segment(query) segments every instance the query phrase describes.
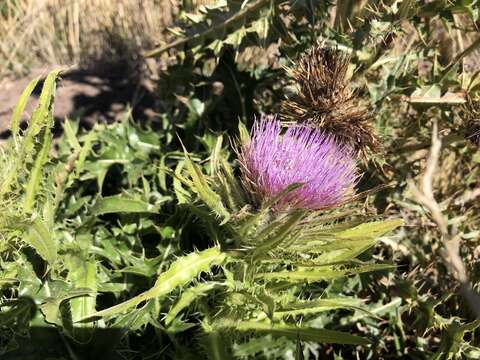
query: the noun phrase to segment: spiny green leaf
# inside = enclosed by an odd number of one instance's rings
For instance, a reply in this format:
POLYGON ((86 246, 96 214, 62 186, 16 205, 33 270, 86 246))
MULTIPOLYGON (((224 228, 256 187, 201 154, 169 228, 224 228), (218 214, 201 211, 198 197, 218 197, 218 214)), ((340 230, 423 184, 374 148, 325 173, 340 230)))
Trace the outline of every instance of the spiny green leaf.
POLYGON ((319 245, 319 250, 325 252, 315 259, 316 263, 327 263, 349 261, 355 259, 359 255, 365 251, 376 243, 376 239, 369 239, 367 240, 345 241, 343 248, 337 249, 333 248, 329 249, 327 244, 323 247, 319 245))
POLYGON ((65 132, 66 138, 68 142, 75 152, 80 152, 82 148, 75 134, 75 132, 72 127, 71 122, 69 119, 65 119, 63 128, 65 132))
POLYGON ((179 313, 200 297, 205 296, 208 292, 221 285, 220 283, 209 282, 205 283, 201 283, 185 290, 182 294, 180 298, 170 309, 165 319, 165 324, 168 326, 176 318, 179 313))
POLYGON ((98 317, 112 316, 126 311, 145 301, 155 298, 161 298, 167 295, 175 289, 184 286, 194 279, 202 272, 209 271, 212 266, 221 264, 226 259, 226 254, 222 253, 218 248, 214 247, 200 252, 194 252, 178 259, 173 263, 167 271, 159 275, 153 288, 133 298, 109 308, 92 314, 86 317, 82 320, 98 317))
POLYGON ((322 343, 364 345, 370 343, 367 339, 346 333, 338 331, 305 327, 296 327, 291 325, 281 324, 273 324, 266 322, 244 321, 238 322, 220 322, 216 325, 221 329, 223 327, 228 327, 240 332, 251 331, 263 334, 269 334, 276 337, 284 336, 291 339, 295 340, 299 339, 303 341, 310 341, 322 343))
POLYGON ((51 297, 46 299, 45 303, 40 306, 40 308, 45 316, 45 320, 49 323, 55 324, 63 327, 63 324, 60 307, 62 303, 70 299, 82 296, 87 296, 91 293, 91 289, 76 289, 68 292, 57 297, 51 297))
POLYGON ((47 262, 51 265, 54 263, 57 257, 57 244, 52 233, 42 220, 37 218, 32 223, 27 225, 25 230, 24 241, 35 249, 36 252, 47 262))
POLYGON ((269 281, 275 280, 279 280, 291 282, 313 282, 325 280, 329 280, 346 276, 367 272, 390 269, 394 268, 394 266, 387 264, 366 264, 344 269, 338 269, 333 267, 317 268, 306 269, 290 271, 283 271, 267 273, 262 273, 254 274, 255 278, 261 279, 269 281))
POLYGON ((261 243, 254 249, 253 253, 253 257, 257 257, 265 254, 274 249, 285 241, 286 238, 290 236, 295 236, 295 234, 292 230, 298 223, 304 215, 304 211, 297 211, 287 217, 287 219, 279 225, 277 223, 277 229, 267 227, 268 231, 263 233, 263 230, 259 236, 259 239, 266 235, 270 235, 268 240, 261 243))
POLYGON ((221 157, 221 153, 223 138, 221 135, 217 137, 217 140, 215 145, 210 156, 210 167, 212 175, 213 176, 214 176, 218 173, 220 169, 219 166, 221 157))
POLYGON ((51 147, 53 139, 50 129, 44 129, 43 137, 41 145, 41 149, 38 154, 33 166, 29 174, 29 176, 25 190, 24 205, 24 211, 28 213, 32 212, 34 208, 35 204, 35 199, 39 191, 43 176, 44 172, 44 165, 48 162, 49 158, 49 154, 51 147))
POLYGON ((239 121, 238 126, 239 136, 239 140, 240 144, 248 144, 250 141, 250 135, 248 130, 245 125, 242 121, 239 121))
MULTIPOLYGON (((91 313, 95 311, 97 283, 96 264, 94 261, 86 261, 82 258, 78 257, 72 257, 69 264, 69 270, 68 277, 72 284, 80 288, 86 288, 91 290, 91 296, 83 296, 71 299, 70 304, 70 309, 72 322, 75 322, 91 313)), ((91 339, 93 335, 93 324, 89 323, 78 323, 72 330, 72 337, 81 343, 88 343, 91 339)))
POLYGON ((115 196, 106 197, 98 199, 92 209, 92 214, 95 216, 111 213, 158 213, 159 207, 140 200, 128 198, 122 195, 113 195, 115 196))
POLYGON ((33 79, 24 90, 21 95, 16 105, 11 118, 11 129, 14 140, 17 145, 19 133, 20 128, 19 127, 22 115, 24 111, 29 98, 31 94, 36 87, 40 78, 38 77, 33 79))
POLYGON ((255 214, 251 216, 239 227, 238 231, 240 238, 245 238, 251 230, 256 228, 256 227, 268 214, 271 210, 272 206, 292 191, 302 186, 302 184, 294 183, 285 188, 285 189, 264 204, 262 204, 262 208, 255 214))
POLYGON ((330 299, 321 299, 304 302, 297 302, 286 305, 274 312, 273 317, 279 320, 289 316, 306 315, 316 314, 327 311, 338 309, 347 309, 363 311, 369 314, 368 310, 360 306, 362 302, 357 299, 341 298, 332 298, 330 299))
MULTIPOLYGON (((86 260, 78 256, 72 256, 66 259, 66 266, 68 270, 68 278, 70 282, 81 288, 89 288, 93 294, 96 292, 97 287, 96 268, 96 264, 94 261, 86 260)), ((83 297, 71 300, 71 307, 72 319, 76 321, 95 311, 95 305, 96 301, 95 296, 91 296, 87 297, 83 297)))
MULTIPOLYGON (((52 106, 55 93, 55 81, 60 71, 56 70, 51 72, 47 77, 43 86, 38 106, 33 113, 31 118, 29 124, 25 137, 22 138, 19 151, 14 165, 6 175, 0 187, 0 198, 4 197, 10 190, 15 181, 15 179, 19 177, 21 169, 29 162, 28 159, 35 157, 35 151, 36 137, 43 127, 49 129, 53 126, 53 117, 52 106)), ((19 110, 22 106, 20 104, 19 110)))
POLYGON ((246 195, 244 190, 242 186, 235 176, 234 177, 233 171, 230 165, 226 159, 222 158, 221 161, 221 167, 223 174, 225 183, 228 184, 230 197, 231 197, 233 205, 232 208, 237 210, 242 207, 246 204, 246 195))
MULTIPOLYGON (((340 227, 340 231, 333 232, 331 227, 326 229, 323 235, 320 229, 317 234, 310 233, 307 239, 301 239, 298 244, 293 244, 290 250, 294 252, 318 253, 322 254, 315 259, 316 264, 323 263, 328 263, 346 261, 353 259, 375 244, 377 242, 377 238, 403 224, 403 220, 392 220, 373 222, 362 224, 349 228, 340 227), (308 242, 308 238, 313 239, 308 242)), ((302 231, 300 236, 306 236, 302 231)))
POLYGON ((336 237, 344 239, 354 239, 359 238, 363 239, 368 238, 375 238, 383 235, 404 224, 402 219, 395 219, 393 220, 389 220, 373 222, 365 223, 357 226, 353 228, 336 233, 336 237))
MULTIPOLYGON (((76 173, 78 176, 83 169, 85 162, 86 159, 92 148, 93 141, 97 139, 98 135, 98 133, 94 131, 90 131, 85 137, 83 143, 83 145, 79 153, 78 159, 76 163, 76 173)), ((99 188, 101 188, 101 184, 99 184, 99 188)))
POLYGON ((20 160, 24 162, 24 157, 31 155, 34 147, 34 140, 43 127, 49 128, 53 127, 53 102, 55 94, 56 84, 56 80, 61 70, 55 70, 49 73, 44 83, 37 108, 34 111, 30 120, 26 135, 23 140, 20 154, 20 160))
POLYGON ((227 222, 230 217, 230 215, 223 205, 220 196, 211 189, 206 180, 205 177, 200 170, 197 165, 193 163, 189 156, 185 150, 185 161, 188 173, 192 179, 194 190, 210 209, 215 212, 218 216, 222 218, 222 223, 227 222))

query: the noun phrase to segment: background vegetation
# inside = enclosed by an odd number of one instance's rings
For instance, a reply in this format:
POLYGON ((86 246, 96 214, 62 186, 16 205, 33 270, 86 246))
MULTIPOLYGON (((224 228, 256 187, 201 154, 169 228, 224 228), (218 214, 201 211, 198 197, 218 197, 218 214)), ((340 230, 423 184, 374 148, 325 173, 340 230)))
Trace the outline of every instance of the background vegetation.
MULTIPOLYGON (((132 118, 135 108, 125 113, 122 121, 83 129, 74 113, 63 125, 63 135, 54 139, 52 135, 56 72, 29 84, 12 116, 12 137, 2 145, 0 244, 0 355, 7 359, 76 359, 108 353, 114 358, 136 359, 240 358, 278 359, 341 358, 480 359, 478 332, 480 309, 476 294, 480 277, 478 261, 480 211, 478 87, 478 3, 472 0, 394 1, 280 1, 180 3, 165 1, 21 1, 10 0, 0 3, 0 76, 20 76, 42 64, 73 65, 93 71, 115 69, 120 62, 122 75, 152 82, 154 116, 132 118), (181 283, 165 296, 144 298, 128 310, 90 321, 78 322, 100 310, 109 309, 156 287, 157 278, 190 257, 212 246, 212 225, 191 208, 195 190, 184 181, 190 160, 204 173, 213 176, 209 156, 217 150, 235 169, 235 157, 226 140, 218 151, 217 135, 237 137, 239 120, 249 127, 256 113, 280 113, 282 101, 297 90, 288 68, 317 41, 350 54, 349 82, 372 113, 372 123, 381 138, 382 150, 362 163, 361 191, 384 186, 364 198, 358 218, 404 220, 405 225, 380 241, 359 258, 396 266, 392 269, 341 277, 309 287, 303 297, 327 296, 338 301, 289 321, 368 338, 368 345, 337 334, 330 339, 318 337, 321 332, 306 333, 268 332, 259 338, 252 327, 219 332, 232 345, 228 355, 217 352, 220 337, 205 335, 210 312, 222 301, 229 306, 246 307, 247 295, 227 297, 217 257, 208 272, 191 272, 192 284, 181 283), (39 97, 37 110, 31 114, 28 129, 21 124, 25 103, 30 95, 39 97), (348 296, 365 302, 342 304, 338 298, 348 296), (179 138, 190 154, 186 159, 179 138)), ((268 306, 269 300, 255 291, 252 308, 268 306)))

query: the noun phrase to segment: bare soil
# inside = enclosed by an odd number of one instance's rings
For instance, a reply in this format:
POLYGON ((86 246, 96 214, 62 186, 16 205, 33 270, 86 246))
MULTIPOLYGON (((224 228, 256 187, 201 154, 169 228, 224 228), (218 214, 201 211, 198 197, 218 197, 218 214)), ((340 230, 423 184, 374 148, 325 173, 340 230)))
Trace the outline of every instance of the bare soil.
MULTIPOLYGON (((153 85, 147 81, 136 78, 125 78, 125 72, 120 69, 112 69, 107 73, 95 73, 91 71, 74 69, 65 71, 57 83, 57 89, 54 107, 54 115, 56 122, 56 134, 61 133, 61 122, 67 117, 80 119, 81 126, 89 128, 97 121, 109 123, 115 121, 124 114, 126 109, 131 107, 135 119, 141 121, 153 117, 154 98, 153 93, 153 85)), ((0 82, 0 138, 5 140, 10 134, 9 130, 11 114, 21 94, 31 80, 39 76, 44 78, 51 68, 33 70, 29 76, 18 79, 5 79, 0 82)), ((41 89, 42 81, 40 81, 31 98, 26 108, 24 119, 24 126, 37 103, 41 89)))

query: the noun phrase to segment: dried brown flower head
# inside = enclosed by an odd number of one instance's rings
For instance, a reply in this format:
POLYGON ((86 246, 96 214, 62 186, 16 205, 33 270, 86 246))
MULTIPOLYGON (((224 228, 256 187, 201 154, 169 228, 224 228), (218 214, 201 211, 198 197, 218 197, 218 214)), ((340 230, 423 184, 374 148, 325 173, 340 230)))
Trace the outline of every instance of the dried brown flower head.
POLYGON ((334 135, 339 141, 351 145, 365 157, 369 154, 377 152, 380 148, 380 144, 371 122, 372 117, 367 107, 361 104, 356 93, 350 87, 346 78, 350 58, 338 50, 317 45, 304 54, 291 70, 293 79, 298 84, 298 93, 287 98, 282 104, 282 117, 285 122, 291 123, 295 122, 306 123, 322 129, 334 135))
POLYGON ((467 103, 464 107, 465 121, 465 137, 469 140, 475 145, 480 146, 480 101, 469 98, 467 99, 467 103))

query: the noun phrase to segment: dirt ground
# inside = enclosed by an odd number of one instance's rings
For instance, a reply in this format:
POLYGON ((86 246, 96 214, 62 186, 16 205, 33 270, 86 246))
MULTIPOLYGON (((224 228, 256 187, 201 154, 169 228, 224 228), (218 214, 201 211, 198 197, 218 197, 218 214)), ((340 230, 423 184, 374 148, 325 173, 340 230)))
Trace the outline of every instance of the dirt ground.
MULTIPOLYGON (((54 114, 57 125, 55 129, 57 133, 61 131, 61 123, 65 117, 74 118, 79 116, 82 126, 89 128, 97 121, 113 122, 121 116, 128 107, 132 107, 134 118, 141 120, 155 116, 152 109, 154 104, 153 86, 146 81, 125 78, 122 71, 113 71, 108 74, 95 74, 89 71, 74 69, 66 69, 57 83, 57 89, 54 107, 54 114)), ((53 67, 33 70, 29 76, 18 79, 6 79, 0 80, 0 138, 5 140, 9 135, 10 118, 14 108, 22 92, 31 80, 39 76, 43 79, 53 67)), ((26 121, 36 105, 41 89, 41 82, 35 90, 26 108, 24 121, 26 121)))

